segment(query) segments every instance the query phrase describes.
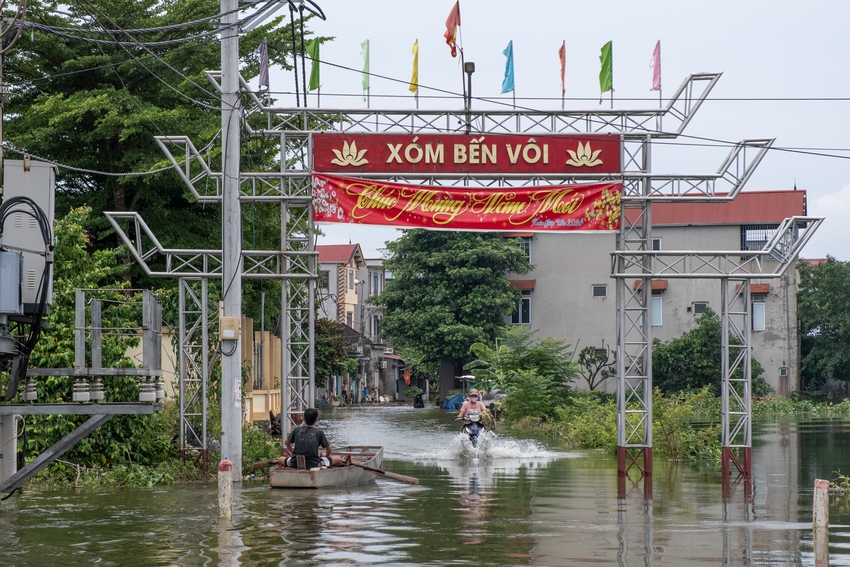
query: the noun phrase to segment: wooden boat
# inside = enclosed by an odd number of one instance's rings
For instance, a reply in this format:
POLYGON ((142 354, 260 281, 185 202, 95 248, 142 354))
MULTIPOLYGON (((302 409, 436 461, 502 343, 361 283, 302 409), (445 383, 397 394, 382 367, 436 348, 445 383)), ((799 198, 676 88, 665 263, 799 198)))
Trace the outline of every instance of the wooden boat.
MULTIPOLYGON (((356 486, 372 482, 379 474, 354 465, 348 465, 317 470, 303 470, 278 466, 269 471, 270 483, 271 488, 342 488, 356 486)), ((379 446, 345 446, 334 449, 333 456, 350 457, 352 462, 383 471, 383 448, 379 446)))

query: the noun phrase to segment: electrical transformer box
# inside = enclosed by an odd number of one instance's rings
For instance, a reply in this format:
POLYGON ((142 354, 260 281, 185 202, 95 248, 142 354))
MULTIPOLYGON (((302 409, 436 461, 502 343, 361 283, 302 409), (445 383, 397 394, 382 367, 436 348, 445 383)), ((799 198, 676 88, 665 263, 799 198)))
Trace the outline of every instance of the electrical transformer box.
MULTIPOLYGON (((36 220, 27 214, 29 209, 21 207, 22 212, 12 212, 4 223, 3 244, 15 250, 23 250, 22 283, 22 298, 24 313, 30 314, 36 311, 45 262, 44 253, 44 240, 36 220)), ((55 210, 55 182, 57 170, 56 166, 49 163, 26 159, 24 160, 4 160, 3 191, 3 200, 22 195, 31 199, 41 208, 53 229, 55 210)), ((47 303, 52 305, 52 274, 49 274, 47 303)))

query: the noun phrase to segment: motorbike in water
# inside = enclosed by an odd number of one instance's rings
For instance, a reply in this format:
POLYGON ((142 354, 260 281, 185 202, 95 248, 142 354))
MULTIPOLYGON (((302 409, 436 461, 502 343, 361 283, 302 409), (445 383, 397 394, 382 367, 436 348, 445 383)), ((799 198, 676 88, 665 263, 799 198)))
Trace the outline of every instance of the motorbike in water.
POLYGON ((479 440, 480 435, 485 429, 480 420, 480 415, 476 414, 470 414, 463 420, 464 424, 461 430, 464 434, 468 436, 470 442, 473 448, 478 448, 479 440))

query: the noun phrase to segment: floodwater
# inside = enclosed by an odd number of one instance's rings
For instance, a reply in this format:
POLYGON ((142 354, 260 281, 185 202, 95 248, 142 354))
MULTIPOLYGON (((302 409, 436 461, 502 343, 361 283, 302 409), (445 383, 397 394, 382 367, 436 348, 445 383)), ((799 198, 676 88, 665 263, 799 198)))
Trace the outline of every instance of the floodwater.
MULTIPOLYGON (((747 499, 743 484, 733 484, 724 499, 719 471, 712 467, 693 468, 666 463, 656 454, 651 500, 645 497, 643 481, 627 482, 625 499, 619 499, 615 458, 602 452, 569 450, 503 430, 485 439, 476 460, 449 413, 433 408, 371 406, 330 410, 321 421, 333 444, 379 444, 385 447, 387 470, 420 478, 419 487, 381 478, 374 484, 347 490, 309 491, 270 490, 263 481, 245 482, 235 491, 232 521, 217 518, 217 486, 185 485, 140 489, 43 492, 24 490, 3 503, 0 512, 0 566, 275 566, 347 565, 416 566, 467 565, 505 566, 524 565, 698 566, 707 565, 815 565, 811 529, 812 489, 815 478, 835 479, 839 470, 850 474, 850 424, 841 420, 770 422, 755 427, 753 494, 747 499)), ((829 566, 850 565, 850 497, 833 497, 830 503, 829 566)))

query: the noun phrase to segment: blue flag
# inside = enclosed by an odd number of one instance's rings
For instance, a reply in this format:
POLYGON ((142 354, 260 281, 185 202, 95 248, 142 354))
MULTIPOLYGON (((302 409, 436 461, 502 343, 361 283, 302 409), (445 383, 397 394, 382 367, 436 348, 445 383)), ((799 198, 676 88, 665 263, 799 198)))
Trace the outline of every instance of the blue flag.
POLYGON ((502 86, 502 94, 509 92, 514 91, 514 70, 513 47, 512 41, 510 41, 503 53, 507 58, 504 80, 502 86))

